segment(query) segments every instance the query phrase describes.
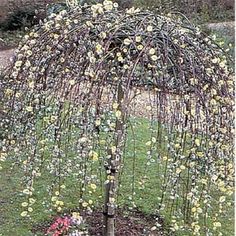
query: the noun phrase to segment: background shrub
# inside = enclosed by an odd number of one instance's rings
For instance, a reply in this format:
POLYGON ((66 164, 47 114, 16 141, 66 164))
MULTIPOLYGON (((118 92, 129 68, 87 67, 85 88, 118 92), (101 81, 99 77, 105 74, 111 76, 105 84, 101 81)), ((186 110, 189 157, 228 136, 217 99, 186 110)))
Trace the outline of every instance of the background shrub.
POLYGON ((14 0, 6 1, 2 0, 1 2, 0 0, 0 27, 4 30, 12 30, 21 29, 27 27, 29 27, 37 23, 41 19, 45 18, 46 16, 46 11, 48 4, 53 4, 51 3, 60 2, 57 0, 50 1, 48 0, 42 0, 38 1, 34 0, 33 1, 25 0, 20 0, 12 1, 14 0))
POLYGON ((164 12, 173 10, 183 13, 190 18, 198 21, 198 22, 221 21, 225 21, 234 20, 234 1, 230 0, 220 0, 216 1, 212 0, 184 0, 186 1, 176 0, 135 0, 135 5, 142 7, 146 7, 154 9, 158 8, 159 10, 164 12))

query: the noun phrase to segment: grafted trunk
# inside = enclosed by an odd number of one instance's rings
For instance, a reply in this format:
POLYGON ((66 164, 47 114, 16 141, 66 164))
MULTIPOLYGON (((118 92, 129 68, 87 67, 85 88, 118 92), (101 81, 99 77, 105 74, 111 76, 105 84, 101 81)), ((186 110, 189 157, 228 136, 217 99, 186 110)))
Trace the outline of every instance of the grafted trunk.
POLYGON ((105 188, 104 211, 103 210, 104 217, 103 228, 104 226, 103 235, 106 236, 115 236, 115 213, 116 209, 115 202, 117 190, 118 181, 118 177, 121 160, 122 154, 121 156, 122 151, 123 141, 125 133, 125 121, 124 123, 125 116, 124 111, 121 105, 122 101, 124 97, 124 93, 121 84, 119 84, 118 89, 118 98, 117 96, 118 109, 121 113, 121 116, 116 118, 116 123, 114 140, 114 144, 115 150, 109 149, 108 153, 110 157, 108 161, 108 165, 105 166, 106 170, 106 176, 109 181, 106 185, 105 188))

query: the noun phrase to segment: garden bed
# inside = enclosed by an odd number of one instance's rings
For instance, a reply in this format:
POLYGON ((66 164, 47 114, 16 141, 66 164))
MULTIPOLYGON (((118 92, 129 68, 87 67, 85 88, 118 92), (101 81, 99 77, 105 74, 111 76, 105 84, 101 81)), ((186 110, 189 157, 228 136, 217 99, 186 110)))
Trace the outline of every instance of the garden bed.
MULTIPOLYGON (((165 235, 163 225, 164 223, 162 219, 157 216, 153 215, 147 215, 142 212, 137 210, 135 211, 131 211, 123 209, 119 209, 117 213, 116 220, 116 236, 156 236, 160 236, 165 235), (159 223, 158 227, 156 226, 157 222, 157 218, 159 223)), ((85 227, 88 229, 88 236, 102 236, 103 224, 102 226, 103 218, 103 214, 101 210, 96 210, 89 214, 83 213, 81 214, 84 220, 85 227)), ((40 233, 46 236, 47 231, 50 226, 58 217, 54 217, 51 221, 44 222, 40 224, 34 225, 32 231, 36 236, 40 233)))

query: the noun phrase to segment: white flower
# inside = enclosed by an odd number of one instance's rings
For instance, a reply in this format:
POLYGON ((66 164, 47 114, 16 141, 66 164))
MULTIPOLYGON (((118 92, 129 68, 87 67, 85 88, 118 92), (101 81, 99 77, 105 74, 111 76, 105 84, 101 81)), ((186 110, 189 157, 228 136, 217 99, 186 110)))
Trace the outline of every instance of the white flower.
POLYGON ((33 208, 29 207, 28 210, 29 212, 33 212, 33 208))
POLYGON ((33 111, 33 107, 31 106, 27 106, 26 109, 27 112, 32 112, 33 111))
POLYGON ((24 194, 29 195, 30 193, 29 189, 24 189, 23 192, 24 194))
POLYGON ((148 32, 149 32, 153 31, 153 27, 150 25, 148 26, 146 27, 148 28, 146 28, 148 32))
POLYGON ((222 203, 226 200, 226 197, 225 196, 221 196, 219 199, 219 202, 222 203))
POLYGON ((21 214, 22 217, 26 217, 28 213, 27 211, 23 211, 21 214))
POLYGON ((118 107, 120 105, 116 102, 114 102, 112 106, 115 111, 118 107))
POLYGON ((156 55, 152 55, 151 58, 153 61, 157 61, 158 57, 156 55))
POLYGON ((107 35, 105 32, 102 32, 98 35, 103 39, 105 39, 107 35))
POLYGON ((213 225, 215 227, 221 227, 221 223, 219 222, 214 222, 213 225))
POLYGON ((158 228, 155 226, 154 226, 149 230, 154 231, 158 228))
POLYGON ((112 10, 113 9, 113 5, 112 1, 106 0, 103 2, 104 8, 106 10, 112 10))
POLYGON ((182 170, 179 168, 177 168, 176 171, 177 174, 180 174, 182 170))
POLYGON ((140 43, 137 47, 138 50, 142 50, 143 49, 143 45, 141 44, 140 43))
POLYGON ((37 201, 33 198, 29 198, 30 205, 31 204, 33 204, 37 201))
POLYGON ((134 7, 131 8, 126 10, 127 15, 128 14, 132 14, 140 12, 140 9, 139 8, 135 9, 134 7))
POLYGON ((16 67, 21 67, 22 63, 24 62, 21 61, 16 61, 15 64, 16 67))
POLYGON ((114 154, 116 151, 116 147, 114 146, 111 147, 112 154, 114 154))
POLYGON ((200 140, 199 139, 195 139, 195 142, 196 146, 200 146, 200 140))
POLYGON ((97 13, 102 14, 104 13, 103 9, 103 5, 99 3, 94 5, 93 6, 92 4, 91 9, 93 13, 93 16, 96 16, 97 13))
POLYGON ((185 170, 187 168, 183 165, 181 165, 180 168, 181 170, 185 170))
POLYGON ((135 39, 136 42, 141 42, 142 39, 141 36, 136 36, 135 39))
POLYGON ((74 84, 75 86, 76 81, 74 80, 69 80, 69 84, 73 86, 74 84))
POLYGON ((156 51, 154 48, 151 48, 149 51, 150 56, 151 55, 154 55, 156 51))
POLYGON ((82 137, 79 141, 82 143, 84 143, 88 140, 87 139, 86 137, 82 137))
POLYGON ((129 44, 130 46, 131 40, 128 38, 127 38, 124 40, 124 44, 128 46, 129 44))
POLYGON ((117 110, 115 114, 117 118, 120 118, 122 113, 121 112, 120 110, 117 110))
POLYGON ((21 207, 25 207, 29 205, 28 204, 27 202, 23 202, 21 205, 23 206, 21 207))
POLYGON ((102 54, 103 50, 102 45, 101 44, 97 44, 96 46, 96 50, 97 54, 100 54, 98 55, 102 54))

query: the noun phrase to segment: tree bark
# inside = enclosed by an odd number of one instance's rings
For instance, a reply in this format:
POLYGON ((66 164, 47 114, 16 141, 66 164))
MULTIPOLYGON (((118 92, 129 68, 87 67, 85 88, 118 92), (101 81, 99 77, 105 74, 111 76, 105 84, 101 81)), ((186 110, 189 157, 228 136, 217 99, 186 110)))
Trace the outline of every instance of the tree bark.
POLYGON ((104 211, 103 210, 104 217, 103 228, 104 226, 103 235, 106 236, 115 236, 115 213, 116 207, 115 202, 118 183, 118 177, 121 160, 122 154, 123 139, 125 134, 125 121, 124 123, 125 116, 124 111, 122 107, 122 103, 124 98, 124 94, 121 83, 118 87, 118 94, 117 99, 118 107, 117 109, 121 112, 121 116, 116 119, 115 133, 114 138, 114 146, 116 147, 115 151, 109 148, 108 154, 110 157, 108 161, 108 165, 106 167, 105 165, 106 171, 107 182, 105 188, 104 211))

